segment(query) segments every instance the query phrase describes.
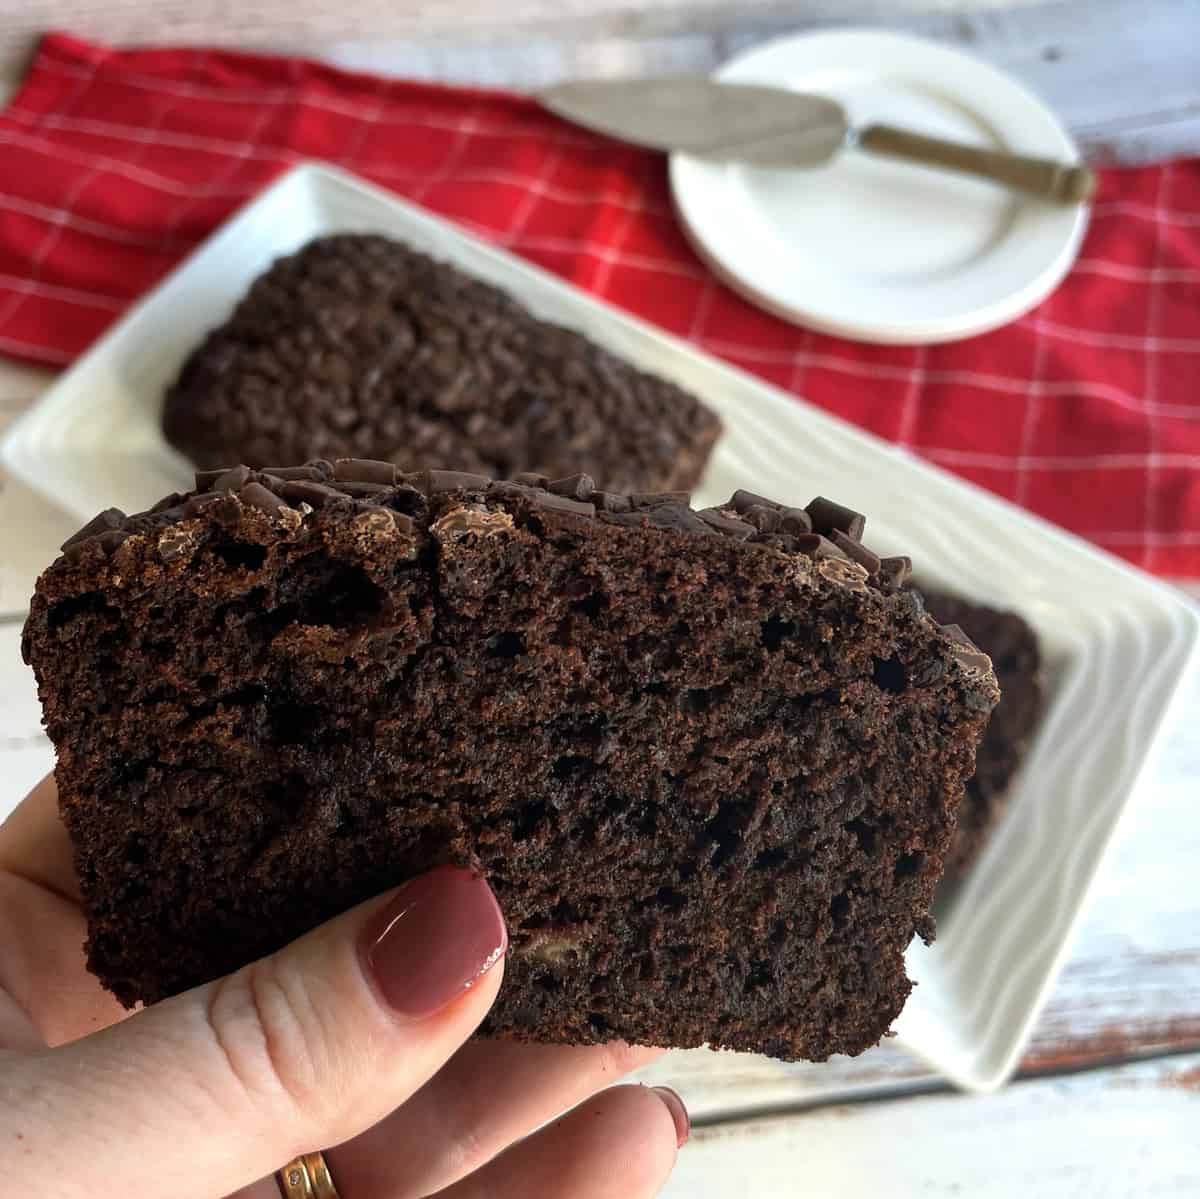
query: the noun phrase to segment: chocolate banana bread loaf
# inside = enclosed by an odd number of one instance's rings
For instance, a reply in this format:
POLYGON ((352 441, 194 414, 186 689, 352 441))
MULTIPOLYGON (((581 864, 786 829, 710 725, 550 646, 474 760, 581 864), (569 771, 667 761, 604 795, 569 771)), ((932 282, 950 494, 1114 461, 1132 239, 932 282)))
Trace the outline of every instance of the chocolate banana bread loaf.
POLYGON ((187 361, 165 400, 164 426, 167 439, 202 468, 238 460, 260 465, 347 454, 387 459, 409 471, 455 463, 464 469, 502 476, 533 469, 561 477, 585 469, 599 472, 615 491, 690 490, 698 482, 721 428, 717 416, 680 387, 637 369, 574 331, 537 319, 504 292, 398 242, 380 236, 343 235, 318 239, 259 276, 228 322, 213 331, 187 361))
POLYGON ((1039 644, 1035 632, 1018 613, 921 588, 926 608, 939 621, 957 624, 992 660, 1001 695, 978 749, 975 773, 967 783, 964 800, 959 810, 958 829, 946 860, 947 877, 961 875, 976 859, 1005 806, 1012 778, 1022 761, 1042 711, 1043 689, 1039 644))
POLYGON ((198 475, 198 489, 133 518, 107 511, 80 532, 39 581, 22 644, 37 676, 88 917, 90 966, 123 1002, 154 1001, 264 954, 339 910, 442 862, 469 865, 489 877, 511 926, 506 979, 484 1032, 531 1040, 728 1046, 792 1059, 860 1052, 886 1033, 910 990, 902 956, 913 935, 931 936, 928 913, 978 739, 998 694, 990 664, 958 631, 940 628, 903 587, 907 559, 879 559, 861 544, 863 517, 823 498, 794 509, 739 491, 726 506, 694 513, 679 494, 603 494, 585 477, 497 482, 463 472, 398 473, 389 463, 350 460, 261 473, 243 467, 198 475))

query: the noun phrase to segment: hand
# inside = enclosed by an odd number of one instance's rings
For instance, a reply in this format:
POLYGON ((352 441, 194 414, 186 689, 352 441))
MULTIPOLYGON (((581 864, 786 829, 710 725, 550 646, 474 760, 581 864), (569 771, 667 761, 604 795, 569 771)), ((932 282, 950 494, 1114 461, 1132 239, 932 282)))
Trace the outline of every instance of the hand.
POLYGON ((47 778, 0 828, 0 1177, 15 1194, 50 1199, 134 1195, 157 1199, 279 1199, 273 1172, 301 1153, 323 1148, 342 1199, 476 1198, 638 1199, 658 1192, 687 1133, 687 1114, 674 1092, 630 1086, 595 1091, 652 1058, 655 1052, 617 1044, 580 1048, 469 1041, 502 983, 505 933, 491 889, 464 871, 442 868, 346 913, 273 955, 222 979, 128 1016, 85 970, 81 947, 86 932, 68 839, 58 818, 54 784, 47 778), (582 1105, 515 1145, 541 1124, 577 1102, 582 1105))

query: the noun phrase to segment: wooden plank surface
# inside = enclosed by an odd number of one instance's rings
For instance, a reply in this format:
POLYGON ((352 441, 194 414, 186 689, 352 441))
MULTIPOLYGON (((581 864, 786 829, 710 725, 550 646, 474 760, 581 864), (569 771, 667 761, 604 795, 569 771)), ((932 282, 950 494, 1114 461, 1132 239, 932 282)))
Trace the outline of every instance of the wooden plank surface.
POLYGON ((0 0, 0 67, 23 60, 40 31, 66 25, 82 35, 120 43, 161 41, 218 43, 248 46, 311 48, 349 37, 492 40, 585 30, 590 34, 640 35, 666 27, 721 27, 729 8, 737 8, 743 25, 759 17, 814 16, 829 19, 848 14, 878 21, 899 14, 931 9, 967 12, 1014 7, 1018 0, 795 0, 745 0, 733 7, 716 0, 507 0, 503 5, 491 0, 361 0, 353 5, 337 5, 324 0, 247 0, 232 4, 225 0, 74 0, 67 15, 58 0, 0 0))
POLYGON ((822 1199, 873 1199, 894 1195, 967 1196, 971 1199, 1128 1198, 1143 1196, 1194 1198, 1200 1191, 1200 1053, 1059 1078, 1018 1082, 986 1098, 951 1095, 911 1096, 902 1100, 838 1105, 807 1113, 696 1129, 663 1193, 664 1199, 695 1199, 699 1196, 810 1196, 822 1199))
MULTIPOLYGON (((954 43, 1004 68, 1042 95, 1062 117, 1091 158, 1138 161, 1200 150, 1200 5, 1193 0, 1074 0, 1050 3, 995 0, 767 0, 731 5, 711 0, 539 0, 462 0, 448 5, 429 0, 367 0, 349 8, 323 0, 258 0, 231 6, 224 0, 90 0, 73 6, 68 24, 81 34, 119 43, 154 41, 238 45, 324 56, 351 66, 410 76, 531 87, 567 76, 708 71, 737 50, 774 36, 805 29, 851 24, 892 27, 954 43)), ((56 0, 0 0, 0 77, 14 78, 24 66, 37 33, 64 20, 56 0)))

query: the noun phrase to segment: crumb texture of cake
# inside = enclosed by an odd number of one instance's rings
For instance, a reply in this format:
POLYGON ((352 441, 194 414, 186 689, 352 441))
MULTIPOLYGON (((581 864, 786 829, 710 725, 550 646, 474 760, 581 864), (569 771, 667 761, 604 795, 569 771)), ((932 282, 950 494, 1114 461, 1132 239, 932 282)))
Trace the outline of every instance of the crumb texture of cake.
POLYGON ((825 499, 792 509, 741 491, 722 507, 693 512, 679 495, 601 493, 586 475, 493 482, 467 471, 402 474, 386 462, 349 460, 260 473, 244 468, 200 473, 195 490, 133 517, 109 510, 79 532, 39 581, 23 640, 57 752, 61 811, 73 841, 89 923, 89 966, 124 1003, 151 1002, 240 966, 357 902, 443 862, 475 867, 491 881, 511 929, 505 982, 483 1032, 528 1040, 729 1047, 800 1060, 861 1051, 884 1036, 910 990, 902 955, 914 935, 931 936, 928 912, 977 743, 998 693, 988 657, 935 623, 904 585, 908 559, 880 559, 861 544, 862 516, 825 499))
POLYGON ((381 235, 346 235, 317 239, 260 275, 228 321, 213 331, 188 359, 166 397, 163 421, 167 439, 201 468, 242 460, 258 466, 348 455, 388 460, 409 471, 452 464, 500 478, 533 469, 562 477, 586 468, 599 473, 615 491, 691 490, 699 480, 721 428, 716 415, 680 387, 639 370, 578 333, 537 318, 502 290, 381 235))
POLYGON ((1016 770, 1020 767, 1043 710, 1044 691, 1041 655, 1036 633, 1020 614, 920 587, 926 608, 937 621, 961 627, 976 645, 991 657, 1001 695, 976 754, 976 771, 967 784, 959 814, 958 829, 946 861, 946 877, 958 877, 976 860, 1004 809, 1016 770))

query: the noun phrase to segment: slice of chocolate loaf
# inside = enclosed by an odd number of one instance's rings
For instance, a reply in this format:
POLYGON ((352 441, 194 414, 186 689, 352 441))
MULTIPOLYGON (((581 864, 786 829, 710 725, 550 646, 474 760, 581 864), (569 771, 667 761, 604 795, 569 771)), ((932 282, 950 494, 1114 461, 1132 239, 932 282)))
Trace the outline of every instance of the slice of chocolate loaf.
POLYGON ((588 477, 500 482, 444 470, 401 476, 385 462, 341 461, 257 474, 243 467, 199 476, 199 490, 132 518, 108 511, 81 531, 39 581, 24 638, 56 749, 62 816, 74 840, 89 922, 89 964, 123 1002, 152 1001, 237 967, 353 903, 442 862, 470 864, 490 878, 511 926, 506 981, 484 1031, 531 1040, 725 1046, 794 1059, 860 1052, 884 1035, 910 991, 902 956, 914 934, 931 935, 927 914, 979 736, 998 694, 988 658, 935 623, 902 586, 907 559, 880 560, 860 543, 864 518, 822 498, 797 510, 739 491, 725 507, 693 513, 680 496, 597 493, 588 477))
POLYGON ((1004 808, 1014 774, 1022 761, 1042 711, 1043 691, 1040 650, 1035 632, 1018 613, 920 588, 927 610, 940 622, 961 627, 977 646, 991 657, 1001 694, 978 749, 976 771, 966 786, 965 797, 959 811, 958 829, 946 860, 946 876, 960 875, 975 861, 1004 808))
POLYGON ((698 482, 721 428, 716 415, 680 387, 639 370, 574 331, 539 320, 504 292, 395 241, 380 236, 342 235, 316 240, 260 275, 229 321, 212 332, 188 360, 166 398, 163 426, 168 439, 201 468, 242 460, 258 465, 348 454, 388 459, 407 471, 453 464, 501 477, 532 469, 565 476, 583 469, 597 471, 615 491, 690 490, 698 482))

